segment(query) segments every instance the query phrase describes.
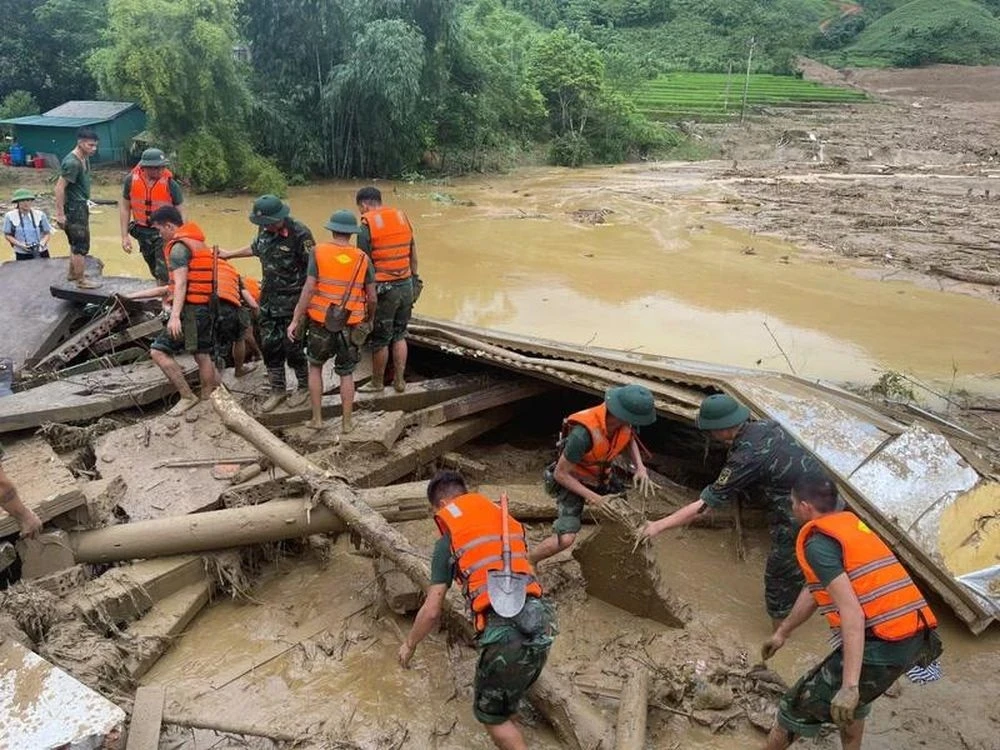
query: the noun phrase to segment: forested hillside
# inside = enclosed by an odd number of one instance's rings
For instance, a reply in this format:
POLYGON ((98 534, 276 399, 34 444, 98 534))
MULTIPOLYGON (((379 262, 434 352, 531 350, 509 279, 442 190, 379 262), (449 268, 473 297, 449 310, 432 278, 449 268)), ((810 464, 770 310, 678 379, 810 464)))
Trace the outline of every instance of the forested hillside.
POLYGON ((7 117, 42 111, 69 99, 100 97, 136 100, 150 113, 153 132, 179 157, 179 167, 201 188, 280 189, 285 177, 297 180, 319 175, 398 175, 423 165, 449 172, 506 168, 541 147, 552 163, 612 162, 667 153, 683 140, 670 126, 648 121, 634 106, 635 95, 653 78, 667 72, 739 73, 750 62, 754 72, 795 75, 795 58, 804 54, 843 64, 905 65, 937 62, 995 63, 1000 53, 1000 0, 878 0, 856 3, 827 0, 22 0, 8 4, 0 46, 0 115, 7 117))

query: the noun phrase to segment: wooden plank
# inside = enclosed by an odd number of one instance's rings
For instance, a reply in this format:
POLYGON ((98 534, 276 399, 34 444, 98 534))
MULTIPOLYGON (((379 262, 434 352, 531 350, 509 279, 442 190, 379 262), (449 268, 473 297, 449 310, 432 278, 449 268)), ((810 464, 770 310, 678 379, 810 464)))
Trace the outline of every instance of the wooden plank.
MULTIPOLYGON (((355 411, 366 409, 389 411, 414 411, 482 389, 488 383, 482 376, 457 375, 408 384, 406 393, 397 393, 390 388, 379 394, 357 393, 355 397, 355 411)), ((278 410, 271 413, 256 415, 258 421, 268 427, 283 427, 297 424, 309 419, 311 415, 308 405, 294 409, 278 410)), ((341 399, 339 395, 324 396, 322 403, 323 418, 341 416, 341 399)))
POLYGON ((132 679, 139 680, 169 648, 197 615, 209 602, 212 590, 212 582, 206 579, 185 587, 158 602, 140 619, 129 626, 125 634, 130 642, 129 653, 125 667, 132 679))
MULTIPOLYGON (((80 313, 80 307, 65 301, 53 298, 49 292, 50 285, 64 281, 69 269, 68 257, 28 262, 10 261, 0 265, 0 295, 4 308, 4 325, 0 327, 0 358, 8 357, 13 360, 15 373, 43 357, 65 337, 80 313)), ((87 274, 99 273, 100 262, 88 257, 87 274)))
MULTIPOLYGON (((515 408, 506 406, 497 407, 479 415, 420 430, 397 443, 392 453, 383 459, 369 463, 355 462, 350 466, 341 468, 351 483, 358 487, 372 487, 391 483, 433 461, 443 454, 499 426, 514 416, 515 408)), ((339 459, 331 455, 327 460, 336 467, 339 459)))
POLYGON ((159 746, 159 738, 161 729, 165 699, 165 694, 163 686, 156 685, 140 686, 136 693, 129 728, 126 750, 157 750, 159 746))
POLYGON ((88 582, 78 591, 58 603, 60 613, 70 616, 80 616, 92 622, 105 626, 136 619, 149 610, 157 602, 187 586, 193 585, 207 578, 202 559, 194 554, 141 561, 111 569, 100 577, 88 582))
MULTIPOLYGON (((146 361, 107 369, 70 379, 50 382, 27 391, 4 397, 0 423, 0 433, 4 433, 37 427, 46 422, 79 422, 93 419, 118 410, 146 405, 172 395, 175 391, 154 362, 146 361)), ((197 380, 197 368, 192 357, 184 355, 177 360, 190 382, 197 380)))
MULTIPOLYGON (((3 466, 5 472, 17 488, 22 501, 44 521, 48 520, 86 504, 86 498, 69 470, 46 441, 38 436, 6 445, 3 466)), ((13 518, 4 513, 0 517, 0 536, 16 533, 19 527, 13 518)), ((4 406, 17 395, 4 398, 4 406)))

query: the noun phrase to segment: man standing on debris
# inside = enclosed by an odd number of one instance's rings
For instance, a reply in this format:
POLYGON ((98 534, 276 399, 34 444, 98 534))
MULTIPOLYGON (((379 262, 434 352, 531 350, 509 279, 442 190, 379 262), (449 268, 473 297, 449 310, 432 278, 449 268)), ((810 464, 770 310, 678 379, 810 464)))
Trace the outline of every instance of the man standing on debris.
MULTIPOLYGON (((165 246, 168 267, 171 302, 169 320, 166 328, 151 344, 150 355, 181 395, 181 400, 167 413, 171 416, 179 416, 199 403, 174 356, 184 351, 193 353, 198 366, 202 399, 208 398, 220 380, 215 364, 216 353, 227 351, 241 334, 239 319, 240 294, 238 273, 234 267, 216 257, 216 250, 206 246, 204 232, 193 222, 185 223, 176 206, 164 206, 151 213, 150 222, 159 231, 165 246)), ((128 295, 135 298, 143 293, 128 295)))
POLYGON ((750 410, 725 393, 705 397, 700 407, 696 425, 713 438, 729 445, 727 459, 715 482, 703 490, 699 499, 657 521, 648 523, 641 534, 649 539, 665 530, 685 526, 706 510, 718 508, 737 499, 740 494, 759 487, 765 495, 770 530, 771 546, 765 569, 765 601, 767 611, 775 627, 789 614, 803 584, 802 574, 795 559, 794 541, 798 525, 792 513, 790 491, 795 481, 808 471, 820 468, 815 459, 774 421, 750 421, 750 410))
POLYGON ((777 721, 768 738, 765 750, 785 750, 799 737, 815 737, 824 723, 838 724, 844 750, 861 749, 865 722, 874 701, 915 664, 927 665, 941 653, 941 643, 935 631, 937 620, 916 586, 889 547, 852 512, 840 510, 836 485, 822 470, 800 475, 791 490, 792 512, 802 525, 796 539, 796 556, 806 581, 791 612, 761 649, 765 661, 780 649, 794 630, 819 609, 826 617, 839 644, 835 650, 799 680, 781 699, 777 721))
POLYGON ((377 298, 373 265, 365 254, 351 245, 351 236, 359 231, 353 212, 339 209, 324 226, 332 233, 331 242, 316 245, 310 257, 305 284, 287 330, 288 339, 294 343, 304 316, 308 313, 309 321, 306 337, 309 368, 309 390, 312 416, 308 426, 315 429, 322 429, 323 364, 333 357, 335 372, 339 377, 342 412, 342 433, 351 433, 354 393, 353 372, 360 359, 359 347, 370 332, 377 298))
POLYGON ((654 488, 642 459, 635 429, 653 424, 657 416, 652 393, 641 385, 627 385, 608 390, 603 404, 571 414, 564 421, 557 446, 561 452, 556 464, 545 469, 544 477, 546 492, 557 500, 558 516, 553 525, 554 534, 535 547, 530 556, 532 563, 536 563, 572 546, 581 527, 584 505, 601 505, 606 495, 620 493, 625 487, 613 476, 612 465, 616 458, 627 451, 634 468, 634 484, 647 496, 654 488))
POLYGON ((417 273, 418 262, 413 231, 408 218, 400 209, 382 206, 382 193, 372 185, 358 190, 356 200, 361 216, 361 230, 358 237, 358 247, 370 256, 375 266, 375 277, 378 294, 376 317, 368 345, 372 352, 372 377, 370 383, 360 389, 366 392, 381 392, 384 388, 384 380, 391 348, 394 369, 393 388, 398 392, 405 392, 404 375, 408 351, 405 337, 414 304, 422 289, 422 283, 417 273))
POLYGON ((260 408, 267 413, 279 405, 286 399, 286 363, 295 373, 297 380, 297 392, 289 398, 289 405, 298 407, 308 399, 308 369, 300 331, 292 341, 287 336, 287 330, 305 281, 310 254, 315 244, 312 233, 307 227, 290 216, 290 207, 275 195, 263 195, 254 202, 249 220, 259 227, 257 236, 251 244, 238 250, 219 252, 222 259, 257 256, 261 261, 263 282, 261 291, 259 324, 261 336, 260 344, 268 374, 271 392, 260 408))
POLYGON ((32 206, 36 196, 29 190, 21 188, 15 191, 12 197, 13 209, 5 214, 3 222, 3 234, 15 252, 15 259, 19 261, 50 257, 48 245, 52 230, 48 219, 44 212, 32 206))
POLYGON ((90 250, 89 205, 91 180, 89 159, 98 151, 98 137, 95 131, 87 126, 76 131, 77 145, 61 162, 61 172, 55 186, 55 196, 56 222, 66 233, 70 248, 70 268, 68 280, 76 283, 76 287, 85 289, 96 288, 101 285, 85 278, 85 259, 90 250))
MULTIPOLYGON (((16 519, 20 527, 21 537, 33 537, 41 530, 43 523, 33 510, 27 507, 20 498, 16 488, 4 471, 0 463, 0 506, 11 516, 16 519)), ((0 445, 0 461, 3 457, 3 449, 0 445)))
POLYGON ((431 564, 431 579, 425 600, 398 652, 400 665, 407 668, 418 644, 438 626, 446 593, 453 580, 459 582, 474 618, 479 655, 474 684, 474 715, 485 727, 495 745, 503 750, 524 750, 528 747, 514 719, 520 700, 542 672, 555 632, 551 606, 542 596, 542 591, 527 560, 523 525, 509 518, 510 566, 513 572, 525 576, 526 601, 520 612, 511 618, 500 617, 493 609, 488 590, 488 570, 502 570, 502 532, 503 520, 501 508, 484 496, 469 492, 462 476, 454 471, 440 471, 430 480, 427 491, 441 537, 435 546, 431 564))
POLYGON ((167 168, 169 162, 161 149, 150 148, 143 151, 139 163, 124 180, 122 195, 119 200, 120 231, 122 248, 127 253, 132 253, 132 237, 138 241, 140 251, 152 277, 162 284, 168 284, 168 273, 163 248, 163 242, 158 231, 150 224, 150 215, 159 208, 172 205, 178 207, 183 218, 183 196, 181 187, 167 168))

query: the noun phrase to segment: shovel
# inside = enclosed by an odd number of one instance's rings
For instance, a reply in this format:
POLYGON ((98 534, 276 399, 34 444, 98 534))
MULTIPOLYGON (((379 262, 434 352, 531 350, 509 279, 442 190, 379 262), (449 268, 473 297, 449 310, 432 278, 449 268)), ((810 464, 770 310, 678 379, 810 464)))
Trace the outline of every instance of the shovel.
POLYGON ((527 586, 531 579, 527 574, 511 572, 511 548, 510 543, 508 498, 506 493, 501 493, 502 532, 502 552, 503 566, 501 570, 488 570, 487 590, 492 608, 500 617, 511 618, 520 613, 525 604, 527 586))

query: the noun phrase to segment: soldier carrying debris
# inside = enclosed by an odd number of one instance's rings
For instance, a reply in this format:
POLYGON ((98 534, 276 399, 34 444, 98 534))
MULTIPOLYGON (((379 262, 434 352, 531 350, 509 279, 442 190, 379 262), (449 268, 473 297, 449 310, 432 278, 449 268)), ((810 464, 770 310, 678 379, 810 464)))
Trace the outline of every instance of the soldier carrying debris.
POLYGON ((585 504, 600 505, 606 496, 620 493, 625 488, 612 474, 612 464, 617 457, 627 451, 635 469, 633 482, 647 496, 654 488, 643 462, 635 435, 636 428, 653 424, 656 418, 653 396, 649 390, 639 385, 627 385, 608 390, 603 404, 571 414, 564 420, 558 446, 561 452, 556 463, 546 468, 544 476, 546 491, 557 500, 558 516, 553 525, 554 534, 539 544, 530 554, 531 563, 536 563, 572 546, 582 525, 582 512, 585 504))
POLYGON ((791 491, 792 513, 803 526, 796 537, 796 556, 806 581, 790 614, 762 646, 763 659, 773 656, 797 627, 807 621, 818 608, 825 615, 839 643, 834 651, 805 675, 782 697, 776 722, 769 735, 765 750, 785 750, 799 737, 816 737, 823 723, 837 723, 844 750, 861 749, 865 721, 873 702, 915 663, 925 667, 941 654, 941 643, 935 631, 937 620, 917 587, 888 546, 852 512, 840 509, 836 484, 821 470, 800 475, 791 491))
POLYGON ((714 394, 704 399, 699 409, 697 427, 730 446, 726 462, 715 482, 703 490, 699 499, 663 518, 647 524, 640 535, 650 539, 665 530, 685 526, 706 510, 720 507, 755 487, 764 490, 767 506, 771 543, 765 570, 765 606, 775 628, 789 614, 803 585, 803 578, 796 561, 794 544, 797 524, 792 514, 790 492, 795 481, 808 471, 820 468, 815 459, 806 451, 775 421, 750 421, 750 410, 727 394, 714 394))
POLYGON ((552 612, 528 561, 523 525, 508 516, 505 497, 500 508, 483 495, 468 492, 463 476, 454 471, 440 471, 428 483, 427 492, 441 536, 434 549, 431 565, 431 583, 412 627, 397 654, 402 667, 407 668, 417 645, 436 628, 441 616, 443 602, 452 579, 460 583, 474 618, 479 654, 475 677, 474 714, 501 750, 524 750, 528 747, 513 717, 523 696, 539 676, 545 664, 555 631, 552 612))

